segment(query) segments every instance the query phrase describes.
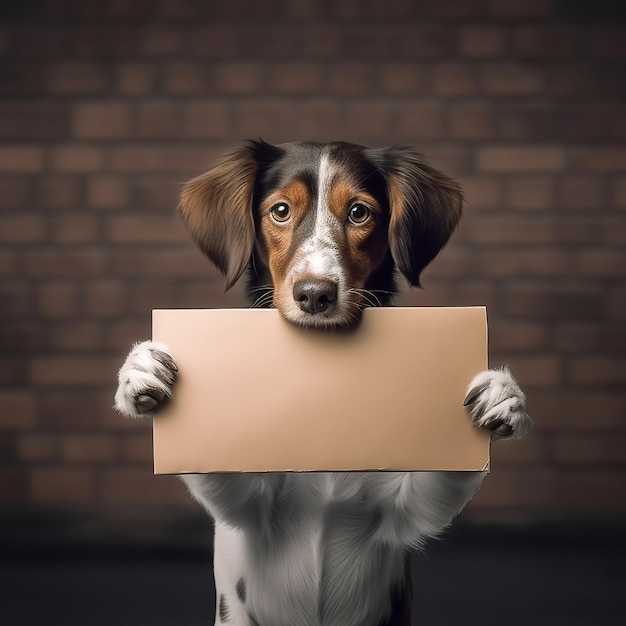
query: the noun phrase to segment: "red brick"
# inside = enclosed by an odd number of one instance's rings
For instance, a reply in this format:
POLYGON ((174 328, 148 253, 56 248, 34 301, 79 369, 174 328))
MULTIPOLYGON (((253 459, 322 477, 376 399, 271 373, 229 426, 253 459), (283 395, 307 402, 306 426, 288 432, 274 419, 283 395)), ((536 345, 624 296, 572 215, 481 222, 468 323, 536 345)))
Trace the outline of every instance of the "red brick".
POLYGON ((296 107, 283 101, 260 100, 256 102, 247 101, 239 104, 235 107, 233 127, 237 129, 240 137, 261 137, 270 142, 292 141, 295 136, 299 136, 299 130, 297 122, 296 107))
POLYGON ((115 440, 112 436, 100 434, 88 434, 78 435, 77 434, 64 436, 61 441, 61 453, 63 461, 70 463, 86 463, 90 464, 114 461, 117 454, 117 448, 115 440))
POLYGON ((151 309, 168 308, 179 308, 181 300, 179 287, 171 281, 153 280, 143 280, 134 285, 128 294, 129 298, 129 310, 134 314, 142 316, 146 316, 151 309))
POLYGON ((579 252, 574 259, 574 270, 578 276, 612 277, 622 277, 626 276, 626 253, 621 250, 616 250, 604 249, 602 250, 590 250, 579 252))
POLYGON ((557 511, 568 511, 583 512, 587 515, 595 515, 600 509, 607 514, 618 511, 623 512, 625 507, 624 499, 615 495, 620 493, 626 480, 626 472, 615 469, 594 469, 586 468, 578 470, 569 467, 566 471, 560 472, 558 489, 554 495, 553 505, 557 511))
POLYGON ((113 242, 134 243, 184 243, 190 241, 187 233, 178 217, 172 212, 171 217, 165 217, 149 215, 141 216, 128 216, 113 218, 107 223, 107 238, 113 242))
POLYGON ((587 246, 594 244, 599 245, 604 243, 605 239, 603 223, 596 218, 581 218, 574 216, 568 216, 567 220, 560 220, 556 233, 556 242, 577 243, 587 246))
POLYGON ((210 264, 202 257, 201 253, 187 247, 180 250, 175 249, 123 250, 116 254, 113 260, 113 268, 115 272, 123 276, 132 276, 153 277, 157 276, 168 277, 187 277, 210 274, 211 268, 210 264))
POLYGON ((144 465, 148 465, 152 462, 153 456, 153 447, 152 438, 149 432, 141 435, 133 435, 124 437, 120 442, 119 448, 120 460, 133 463, 140 463, 144 465))
POLYGON ((502 205, 502 186, 500 181, 497 177, 479 176, 458 179, 461 184, 462 184, 466 207, 466 219, 470 219, 475 210, 491 209, 500 209, 502 205))
POLYGON ((320 66, 316 64, 300 63, 292 63, 288 64, 274 66, 269 74, 268 81, 270 91, 283 95, 295 96, 306 95, 313 95, 319 93, 322 83, 322 71, 320 66))
POLYGON ((27 183, 27 179, 23 177, 10 176, 0 178, 0 208, 16 209, 24 206, 29 202, 30 196, 30 189, 31 185, 27 183))
POLYGON ((606 242, 609 244, 615 244, 622 245, 626 244, 626 219, 622 218, 618 218, 614 219, 605 220, 604 224, 606 231, 606 242))
MULTIPOLYGON (((380 41, 381 53, 387 52, 393 39, 402 54, 415 59, 438 59, 451 57, 456 50, 456 30, 447 27, 436 25, 427 25, 423 26, 411 26, 397 30, 389 35, 389 41, 384 40, 380 37, 380 28, 376 31, 379 35, 377 39, 375 33, 370 33, 370 37, 374 37, 374 41, 380 41)), ((372 40, 368 36, 369 41, 370 47, 372 40)))
POLYGON ((86 27, 75 30, 72 43, 74 55, 78 58, 92 59, 105 61, 109 60, 128 59, 137 51, 137 35, 135 30, 123 27, 106 27, 96 26, 92 28, 86 27))
POLYGON ((100 386, 104 384, 109 384, 119 367, 116 360, 109 357, 73 357, 39 357, 32 360, 29 366, 29 376, 33 385, 44 387, 55 387, 59 386, 78 387, 100 386))
POLYGON ((159 15, 172 20, 192 20, 203 15, 203 11, 204 3, 193 0, 159 0, 158 5, 159 15))
POLYGON ((0 104, 0 139, 5 140, 33 140, 39 142, 44 140, 59 139, 67 134, 68 123, 65 107, 54 103, 34 102, 25 102, 0 104))
POLYGON ((506 39, 506 30, 489 26, 472 26, 463 29, 461 32, 459 45, 462 55, 467 57, 484 59, 501 57, 504 51, 506 39))
POLYGON ((601 319, 605 316, 607 295, 605 289, 598 287, 591 287, 581 284, 574 286, 527 284, 516 285, 511 282, 502 288, 503 311, 507 314, 532 319, 561 319, 566 318, 573 320, 601 319))
POLYGON ((569 156, 572 169, 586 170, 596 172, 601 172, 626 171, 626 151, 621 148, 615 147, 588 147, 571 150, 569 156))
POLYGON ((622 209, 626 209, 626 179, 620 179, 615 181, 612 187, 612 202, 615 207, 622 209))
POLYGON ((127 137, 130 133, 131 127, 131 111, 128 105, 118 102, 100 102, 98 103, 87 103, 75 105, 73 112, 72 127, 72 132, 75 137, 82 139, 118 139, 127 137))
POLYGON ((536 467, 546 462, 546 447, 544 441, 532 431, 524 439, 499 442, 491 447, 490 455, 491 465, 494 469, 494 473, 499 471, 505 466, 509 466, 532 465, 536 467))
POLYGON ((154 476, 150 465, 146 462, 146 467, 141 469, 125 467, 103 470, 99 474, 99 486, 102 500, 106 503, 117 504, 127 503, 140 504, 186 504, 189 498, 188 492, 180 481, 170 476, 154 476))
POLYGON ((483 276, 520 277, 532 277, 569 276, 572 272, 568 253, 548 248, 541 249, 536 246, 529 250, 486 251, 481 254, 479 260, 479 271, 483 276))
POLYGON ((372 91, 373 77, 373 70, 368 64, 358 63, 339 63, 330 68, 328 77, 329 89, 332 93, 345 96, 355 96, 367 94, 372 91))
POLYGON ((491 138, 493 135, 493 113, 492 109, 489 105, 473 103, 475 104, 463 104, 454 106, 449 109, 448 118, 448 135, 454 139, 467 140, 482 140, 491 138))
POLYGON ((4 244, 9 243, 17 244, 38 242, 45 238, 45 222, 41 217, 29 216, 0 216, 0 243, 4 244))
POLYGON ((563 435, 555 437, 553 445, 553 454, 556 461, 568 465, 594 465, 598 466, 619 465, 626 465, 626 433, 608 435, 563 435))
POLYGON ((453 97, 471 94, 475 91, 476 85, 475 77, 473 67, 467 64, 448 63, 433 66, 431 77, 431 89, 437 95, 453 97))
POLYGON ((507 206, 515 209, 530 210, 545 210, 552 206, 554 201, 554 181, 552 177, 538 175, 536 176, 527 176, 511 178, 505 181, 505 202, 507 206))
POLYGON ((473 273, 475 256, 470 253, 466 250, 463 250, 450 246, 441 253, 425 271, 424 276, 425 281, 433 278, 437 279, 446 276, 452 276, 454 277, 471 275, 473 273))
POLYGON ((33 173, 42 170, 44 166, 44 153, 41 147, 17 145, 12 146, 4 144, 0 148, 0 172, 19 173, 33 173))
POLYGON ((17 451, 19 459, 30 464, 35 463, 48 462, 58 460, 60 455, 60 439, 55 435, 51 435, 44 433, 28 433, 19 437, 17 444, 17 451))
POLYGON ((21 468, 15 468, 9 467, 0 469, 0 499, 5 506, 14 503, 23 504, 26 499, 26 472, 21 468))
POLYGON ((195 65, 186 63, 184 64, 170 65, 163 70, 163 84, 166 92, 178 95, 199 94, 207 92, 209 87, 209 80, 207 67, 203 65, 195 65))
POLYGON ((139 52, 146 56, 156 58, 165 58, 179 54, 183 46, 183 35, 182 31, 156 26, 145 27, 140 31, 139 44, 139 52))
POLYGON ((138 341, 146 339, 151 336, 151 307, 149 303, 144 303, 143 308, 139 307, 139 313, 143 315, 139 318, 124 318, 120 321, 114 321, 107 325, 105 335, 105 347, 120 353, 120 359, 117 370, 121 367, 124 357, 129 351, 132 344, 138 341))
POLYGON ((88 470, 81 470, 74 468, 53 468, 48 467, 40 469, 31 469, 28 476, 29 480, 28 492, 30 501, 35 504, 56 505, 87 505, 92 498, 94 485, 92 472, 88 470))
POLYGON ((111 149, 108 154, 108 159, 111 169, 117 172, 135 172, 159 170, 163 170, 164 155, 163 150, 154 147, 134 146, 125 146, 111 149))
POLYGON ((508 64, 497 64, 481 67, 480 79, 482 88, 487 94, 497 96, 518 96, 539 94, 545 87, 544 73, 537 68, 510 63, 508 64))
POLYGON ((180 132, 179 112, 177 107, 172 104, 164 102, 157 102, 139 105, 136 109, 136 135, 142 138, 162 138, 175 137, 179 136, 180 132))
POLYGON ((93 352, 102 348, 103 330, 99 324, 91 321, 73 320, 68 322, 57 322, 49 328, 47 335, 49 347, 53 350, 61 352, 93 352))
POLYGON ((600 27, 591 29, 586 33, 588 36, 588 46, 591 53, 597 57, 617 60, 626 58, 626 46, 625 42, 626 34, 626 30, 622 25, 613 27, 600 27))
POLYGON ((78 285, 73 282, 58 282, 50 281, 41 285, 39 289, 39 312, 42 317, 63 317, 72 316, 76 314, 78 307, 78 285))
POLYGON ((412 64, 406 64, 398 63, 383 66, 380 71, 379 81, 383 92, 390 95, 414 95, 423 92, 424 82, 423 70, 412 64))
POLYGON ((626 357, 600 356, 591 356, 587 357, 579 357, 571 360, 568 368, 569 376, 569 380, 575 385, 619 385, 623 386, 626 382, 626 357))
POLYGON ((501 217, 497 215, 484 215, 474 216, 465 222, 464 229, 466 239, 470 242, 500 244, 517 243, 524 244, 531 242, 535 245, 542 243, 551 243, 554 239, 555 220, 547 218, 531 216, 527 217, 501 217))
POLYGON ((51 221, 51 237, 52 241, 64 244, 90 243, 96 240, 99 232, 99 224, 97 218, 91 215, 70 216, 56 217, 51 221))
POLYGON ((60 146, 52 149, 52 163, 55 170, 66 172, 91 172, 100 170, 103 166, 103 155, 101 149, 95 147, 69 145, 65 146, 60 146))
MULTIPOLYGON (((236 56, 239 50, 238 31, 233 27, 223 25, 219 26, 215 26, 195 28, 188 33, 187 46, 192 55, 205 59, 231 59, 236 56)), ((281 42, 275 42, 270 33, 266 33, 266 41, 268 48, 281 42)), ((252 33, 248 32, 248 40, 253 37, 252 33)), ((268 52, 259 47, 259 51, 268 52)))
POLYGON ((64 177, 48 177, 39 179, 35 194, 35 198, 37 205, 46 208, 64 209, 73 208, 78 204, 80 196, 80 181, 74 178, 62 176, 64 177))
MULTIPOLYGON (((388 141, 394 130, 396 121, 396 114, 387 103, 379 102, 357 101, 347 105, 345 112, 346 116, 344 134, 347 138, 359 142, 367 142, 388 141)), ((404 114, 407 125, 410 120, 406 120, 410 114, 407 110, 404 114)), ((419 129, 414 128, 414 133, 419 129)))
POLYGON ((545 350, 549 347, 550 337, 550 328, 545 324, 541 324, 534 322, 503 320, 497 319, 493 321, 489 320, 489 348, 495 352, 525 352, 545 350))
MULTIPOLYGON (((125 419, 113 410, 113 396, 115 392, 115 376, 124 359, 120 351, 117 365, 102 382, 106 385, 105 391, 74 388, 61 390, 56 386, 39 389, 40 407, 40 420, 43 427, 51 432, 66 432, 70 430, 85 432, 108 430, 138 431, 143 429, 150 432, 150 425, 149 421, 125 419)), ((126 353, 130 348, 130 342, 126 346, 126 353)))
POLYGON ((520 507, 528 511, 537 508, 545 511, 553 501, 553 497, 556 483, 556 473, 552 470, 541 467, 535 468, 524 467, 519 470, 501 467, 496 470, 492 468, 492 472, 485 480, 480 490, 472 500, 472 507, 520 507))
POLYGON ((2 408, 0 412, 0 427, 4 429, 28 429, 37 426, 38 419, 36 399, 35 394, 31 391, 24 390, 0 389, 0 401, 2 408))
POLYGON ((115 316, 125 312, 126 292, 125 284, 120 281, 109 279, 102 279, 104 280, 90 281, 84 288, 84 312, 90 316, 98 318, 115 316))
MULTIPOLYGON (((399 133, 406 141, 415 142, 422 140, 433 140, 441 138, 443 130, 443 113, 440 106, 428 104, 423 104, 415 102, 407 102, 407 104, 397 109, 397 128, 399 133)), ((383 136, 391 131, 386 131, 383 125, 380 130, 383 136)))
POLYGON ((320 141, 334 141, 338 137, 343 136, 344 123, 341 109, 335 98, 331 100, 310 100, 303 104, 298 110, 297 125, 300 129, 301 136, 303 136, 320 141))
POLYGON ((70 277, 81 276, 92 276, 102 274, 107 268, 107 254, 102 250, 95 248, 69 248, 41 249, 32 250, 23 260, 23 268, 26 274, 34 276, 43 276, 47 277, 58 276, 70 277))
POLYGON ((232 62, 221 64, 215 68, 214 75, 214 81, 215 87, 218 93, 226 95, 253 95, 261 91, 265 81, 265 69, 262 64, 253 62, 232 62))
POLYGON ((184 105, 182 112, 182 126, 184 136, 191 139, 225 139, 229 137, 231 132, 231 108, 226 103, 216 102, 200 102, 184 105))
POLYGON ((117 91, 124 95, 136 96, 145 95, 152 93, 154 89, 156 72, 154 67, 146 64, 136 63, 124 63, 116 66, 116 83, 117 91))
POLYGON ((592 390, 582 391, 578 388, 564 391, 547 390, 543 392, 535 392, 529 398, 530 411, 534 418, 536 427, 545 430, 553 430, 560 433, 570 432, 592 432, 607 431, 612 432, 616 429, 622 429, 626 397, 625 393, 592 390))
POLYGON ((0 318, 22 318, 32 313, 34 309, 33 302, 33 296, 34 290, 33 286, 22 281, 10 282, 6 279, 0 286, 0 318))
POLYGON ((298 42, 298 49, 302 55, 307 58, 320 59, 335 59, 342 49, 342 37, 341 32, 333 25, 319 24, 309 26, 302 31, 302 35, 298 42))
POLYGON ((489 4, 490 8, 490 13, 494 16, 507 19, 530 18, 537 18, 550 16, 553 10, 553 4, 552 0, 491 0, 489 4))
POLYGON ((500 146, 480 147, 477 152, 477 165, 480 170, 492 172, 557 172, 563 170, 565 166, 565 155, 562 148, 550 146, 520 146, 516 147, 500 146))
POLYGON ((87 95, 100 94, 106 92, 110 83, 109 71, 99 65, 80 62, 66 62, 52 65, 48 70, 46 77, 47 90, 53 95, 87 95))
MULTIPOLYGON (((134 187, 133 192, 134 198, 133 209, 148 211, 153 214, 158 211, 165 211, 169 214, 173 212, 178 203, 178 197, 181 186, 179 182, 164 181, 162 178, 155 178, 144 177, 134 180, 134 187)), ((203 163, 198 163, 198 168, 195 174, 199 174, 203 163)), ((207 160, 204 164, 208 170, 209 164, 207 160)))
POLYGON ((117 209, 127 206, 129 202, 129 192, 128 183, 121 178, 109 176, 100 176, 89 179, 87 186, 87 198, 90 206, 100 209, 117 209))
POLYGON ((4 250, 0 250, 0 276, 4 276, 9 275, 14 273, 15 269, 15 255, 12 251, 4 250))
POLYGON ((48 62, 55 59, 65 58, 68 53, 68 49, 71 42, 67 29, 51 26, 45 26, 34 24, 15 31, 15 48, 19 58, 33 60, 44 61, 48 62))
POLYGON ((557 60, 570 59, 578 52, 580 44, 579 32, 572 28, 556 27, 534 26, 519 29, 515 34, 514 41, 515 51, 520 58, 536 60, 557 60))

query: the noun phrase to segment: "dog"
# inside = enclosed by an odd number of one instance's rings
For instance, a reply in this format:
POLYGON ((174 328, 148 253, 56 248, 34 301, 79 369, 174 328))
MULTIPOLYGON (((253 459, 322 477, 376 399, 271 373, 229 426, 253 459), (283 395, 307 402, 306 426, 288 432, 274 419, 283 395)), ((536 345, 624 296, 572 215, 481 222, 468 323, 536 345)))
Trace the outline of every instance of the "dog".
MULTIPOLYGON (((227 290, 247 272, 247 292, 252 307, 276 307, 285 320, 299 326, 326 329, 355 326, 364 307, 388 305, 397 290, 397 273, 403 275, 410 285, 420 286, 420 274, 447 242, 461 218, 463 199, 460 185, 427 163, 421 154, 406 145, 377 150, 342 142, 327 143, 297 142, 279 145, 251 140, 183 187, 178 210, 193 240, 224 275, 227 290)), ((411 585, 407 555, 443 531, 477 491, 485 475, 479 472, 375 472, 371 473, 210 474, 181 476, 191 494, 215 520, 216 623, 232 626, 394 626, 411 624, 411 585)), ((148 341, 135 344, 118 374, 115 408, 131 417, 153 415, 172 392, 178 369, 166 346, 148 341)), ((524 395, 507 368, 478 373, 468 386, 465 404, 476 427, 490 429, 493 439, 521 437, 530 426, 524 395)), ((263 355, 250 354, 263 369, 263 355)))

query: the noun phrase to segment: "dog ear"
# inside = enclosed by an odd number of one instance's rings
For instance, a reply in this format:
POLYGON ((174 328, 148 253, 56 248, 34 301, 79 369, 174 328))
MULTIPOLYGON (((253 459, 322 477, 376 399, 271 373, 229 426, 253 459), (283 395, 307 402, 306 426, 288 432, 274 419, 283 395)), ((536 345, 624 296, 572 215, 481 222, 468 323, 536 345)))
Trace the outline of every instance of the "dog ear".
POLYGON ((226 290, 231 288, 245 270, 252 255, 255 237, 255 230, 253 212, 253 199, 255 182, 258 169, 257 150, 260 144, 256 142, 246 142, 233 153, 223 158, 210 170, 186 183, 181 192, 178 210, 186 227, 192 238, 202 251, 217 267, 226 278, 226 290))
POLYGON ((398 268, 411 285, 420 287, 420 273, 435 257, 446 243, 457 226, 462 213, 463 195, 459 184, 427 163, 422 155, 410 147, 396 146, 378 152, 378 158, 387 181, 390 209, 389 242, 392 256, 398 268))

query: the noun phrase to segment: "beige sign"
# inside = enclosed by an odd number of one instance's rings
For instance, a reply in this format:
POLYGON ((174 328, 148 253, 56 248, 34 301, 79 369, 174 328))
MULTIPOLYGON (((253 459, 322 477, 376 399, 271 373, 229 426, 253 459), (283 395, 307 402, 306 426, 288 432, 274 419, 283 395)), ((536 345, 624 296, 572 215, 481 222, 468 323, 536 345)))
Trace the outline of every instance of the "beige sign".
POLYGON ((459 308, 371 308, 364 311, 362 321, 356 330, 334 332, 296 328, 285 322, 276 310, 153 310, 153 339, 167 344, 178 365, 180 371, 172 399, 154 419, 154 466, 156 474, 271 471, 454 470, 486 470, 489 465, 489 435, 474 428, 463 404, 467 386, 475 374, 487 368, 487 334, 485 307, 459 308))

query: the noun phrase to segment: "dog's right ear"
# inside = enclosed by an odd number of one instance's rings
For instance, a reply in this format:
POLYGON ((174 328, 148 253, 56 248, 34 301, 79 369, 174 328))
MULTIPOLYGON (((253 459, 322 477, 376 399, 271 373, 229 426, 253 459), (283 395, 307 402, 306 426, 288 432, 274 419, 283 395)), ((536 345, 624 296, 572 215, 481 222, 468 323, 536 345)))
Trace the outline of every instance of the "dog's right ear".
POLYGON ((231 154, 224 157, 210 170, 186 183, 182 190, 178 209, 183 221, 194 242, 225 276, 227 290, 232 287, 246 269, 253 251, 255 236, 253 209, 254 189, 261 153, 271 146, 262 142, 247 142, 231 154))

